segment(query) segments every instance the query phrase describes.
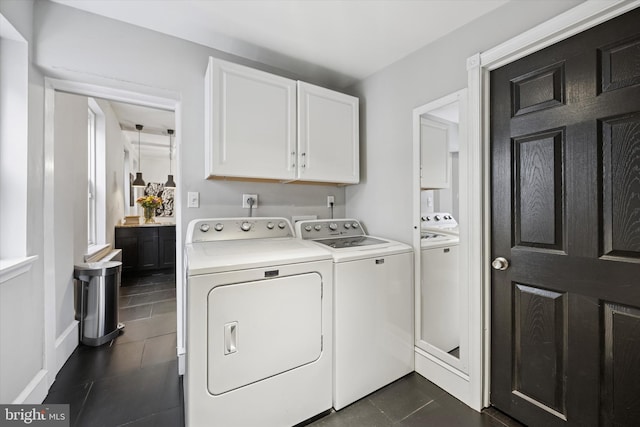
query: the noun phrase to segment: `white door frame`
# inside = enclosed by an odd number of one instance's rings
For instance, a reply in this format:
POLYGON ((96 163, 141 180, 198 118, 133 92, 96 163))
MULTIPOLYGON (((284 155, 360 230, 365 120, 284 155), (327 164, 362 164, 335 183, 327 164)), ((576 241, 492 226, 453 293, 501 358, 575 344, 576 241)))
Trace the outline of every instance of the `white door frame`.
MULTIPOLYGON (((176 94, 169 94, 165 91, 154 95, 67 80, 63 80, 45 77, 44 82, 45 93, 44 100, 44 228, 44 278, 43 282, 44 302, 44 341, 43 368, 47 373, 48 388, 52 384, 62 364, 58 359, 69 357, 66 349, 56 349, 59 345, 56 341, 56 329, 55 250, 54 233, 55 225, 53 215, 55 199, 54 179, 55 175, 54 146, 55 92, 57 91, 133 104, 154 108, 174 111, 176 124, 176 180, 182 183, 180 166, 181 148, 181 106, 180 97, 176 94)), ((178 329, 177 327, 178 355, 184 357, 184 337, 181 326, 183 317, 182 308, 182 251, 178 250, 182 241, 181 216, 181 209, 179 189, 176 189, 175 217, 176 221, 176 277, 178 329)), ((146 93, 149 88, 144 88, 146 93)))
POLYGON ((477 54, 467 59, 469 101, 469 123, 468 130, 470 177, 476 177, 475 182, 470 182, 471 236, 470 243, 473 263, 470 267, 470 277, 482 278, 477 294, 472 295, 473 304, 483 309, 483 326, 469 333, 482 333, 481 340, 471 336, 472 344, 478 342, 482 346, 483 362, 481 402, 465 402, 475 409, 490 406, 490 277, 491 211, 490 188, 489 80, 490 71, 512 62, 586 30, 640 6, 640 0, 624 0, 608 1, 588 0, 574 8, 516 37, 485 52, 477 54))

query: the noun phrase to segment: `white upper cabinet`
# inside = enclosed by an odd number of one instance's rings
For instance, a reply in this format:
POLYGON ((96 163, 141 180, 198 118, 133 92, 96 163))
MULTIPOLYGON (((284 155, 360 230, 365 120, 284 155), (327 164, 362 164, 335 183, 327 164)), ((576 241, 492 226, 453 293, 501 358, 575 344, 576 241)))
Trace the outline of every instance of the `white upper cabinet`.
POLYGON ((432 189, 449 188, 450 185, 451 167, 449 151, 450 137, 450 126, 442 122, 422 117, 420 125, 421 157, 421 188, 426 189, 432 189))
POLYGON ((358 98, 299 81, 298 86, 298 145, 299 149, 298 164, 298 179, 305 181, 312 181, 355 184, 359 182, 359 102, 358 98))
POLYGON ((210 58, 206 76, 205 125, 206 177, 322 182, 348 184, 359 182, 359 132, 358 99, 354 97, 214 58, 210 58))
POLYGON ((205 137, 207 177, 229 177, 286 180, 294 180, 296 175, 296 81, 218 59, 210 58, 206 76, 205 137))

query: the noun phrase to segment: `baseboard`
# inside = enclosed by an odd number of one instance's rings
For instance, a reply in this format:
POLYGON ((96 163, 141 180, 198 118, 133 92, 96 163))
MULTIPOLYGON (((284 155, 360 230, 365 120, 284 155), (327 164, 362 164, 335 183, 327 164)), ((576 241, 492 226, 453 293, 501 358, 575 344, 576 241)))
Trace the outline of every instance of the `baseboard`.
POLYGON ((65 329, 65 331, 56 338, 55 345, 56 362, 54 375, 54 378, 79 344, 79 322, 75 320, 65 329))
POLYGON ((36 374, 19 395, 14 400, 11 404, 38 404, 42 403, 48 394, 49 386, 47 379, 48 371, 43 369, 36 373, 36 374))

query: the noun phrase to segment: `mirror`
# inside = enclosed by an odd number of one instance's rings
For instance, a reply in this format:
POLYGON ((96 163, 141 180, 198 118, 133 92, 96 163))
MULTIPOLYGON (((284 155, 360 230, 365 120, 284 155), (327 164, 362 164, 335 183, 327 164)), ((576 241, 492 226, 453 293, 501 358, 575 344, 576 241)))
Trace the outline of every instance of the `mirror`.
POLYGON ((418 145, 420 164, 417 174, 419 197, 414 197, 417 205, 414 210, 420 216, 419 239, 420 254, 416 277, 416 348, 468 374, 468 292, 465 273, 467 262, 464 256, 464 233, 459 232, 466 219, 466 214, 461 208, 461 149, 466 148, 464 125, 466 102, 466 89, 414 110, 414 143, 418 145))

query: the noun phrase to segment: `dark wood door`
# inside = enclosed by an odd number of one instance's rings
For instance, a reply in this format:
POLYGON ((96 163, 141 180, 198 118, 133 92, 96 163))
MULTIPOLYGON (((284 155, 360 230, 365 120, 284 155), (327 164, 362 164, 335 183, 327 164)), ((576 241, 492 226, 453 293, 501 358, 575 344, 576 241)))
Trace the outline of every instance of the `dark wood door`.
POLYGON ((491 404, 530 426, 639 426, 640 414, 640 8, 492 72, 491 80, 492 256, 509 260, 508 270, 492 270, 491 359, 491 404))

